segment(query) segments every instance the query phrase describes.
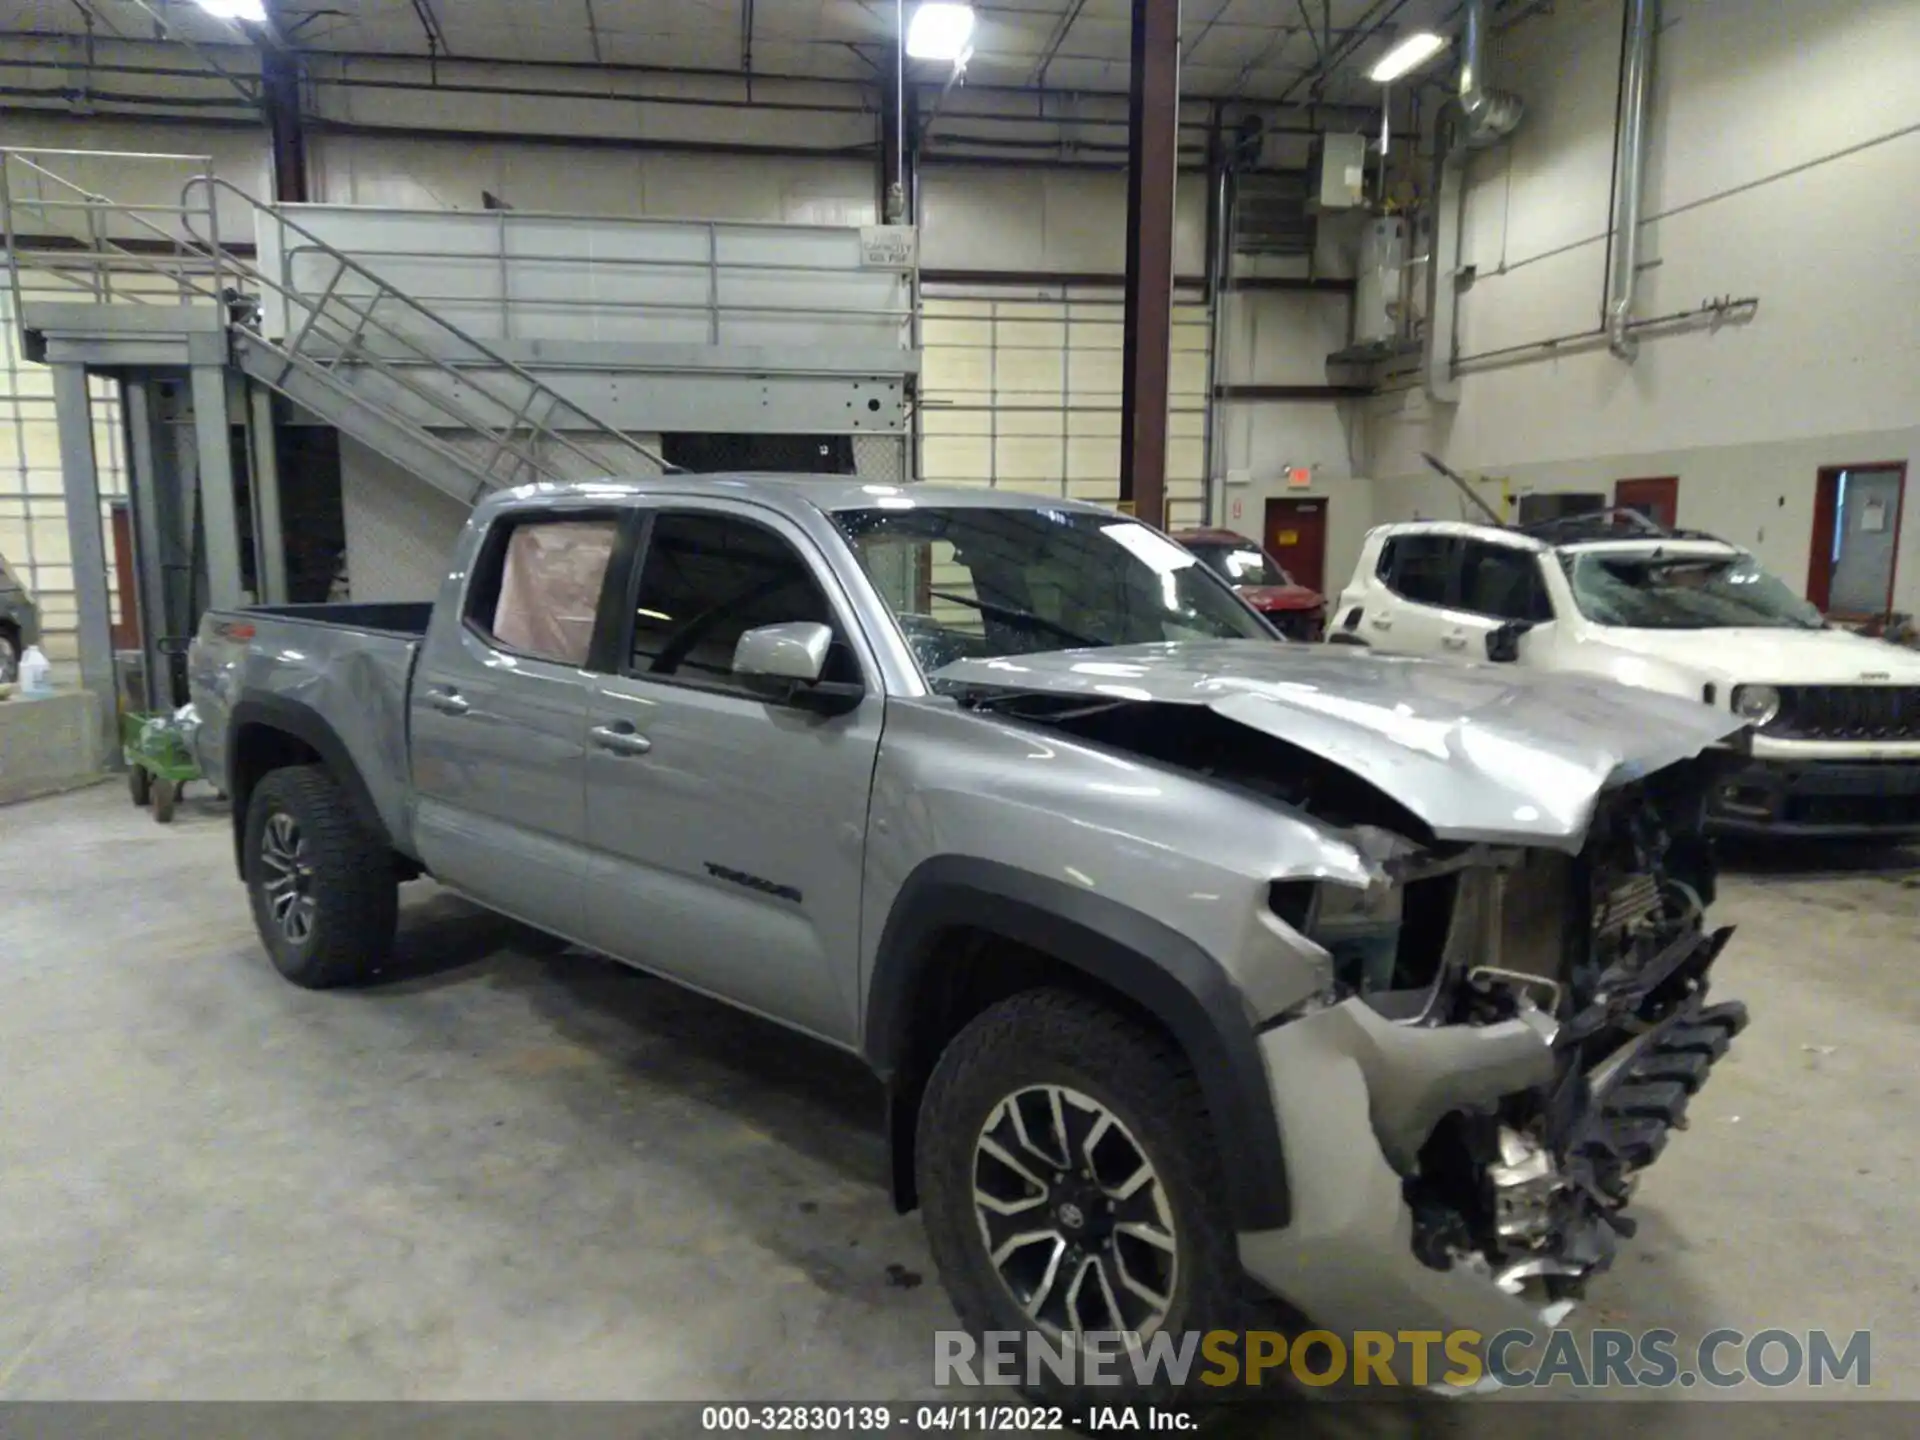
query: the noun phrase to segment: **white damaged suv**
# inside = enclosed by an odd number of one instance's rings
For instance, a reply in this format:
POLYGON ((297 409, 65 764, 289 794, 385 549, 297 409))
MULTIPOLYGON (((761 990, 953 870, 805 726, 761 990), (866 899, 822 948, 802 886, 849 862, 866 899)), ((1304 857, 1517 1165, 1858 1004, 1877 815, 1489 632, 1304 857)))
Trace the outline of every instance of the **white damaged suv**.
POLYGON ((1601 677, 1730 710, 1753 726, 1749 762, 1727 773, 1710 798, 1710 819, 1716 831, 1833 837, 1920 836, 1920 654, 1828 626, 1818 611, 1736 545, 1695 532, 1667 531, 1624 511, 1520 527, 1422 520, 1378 526, 1366 536, 1356 571, 1329 614, 1329 642, 1601 677))

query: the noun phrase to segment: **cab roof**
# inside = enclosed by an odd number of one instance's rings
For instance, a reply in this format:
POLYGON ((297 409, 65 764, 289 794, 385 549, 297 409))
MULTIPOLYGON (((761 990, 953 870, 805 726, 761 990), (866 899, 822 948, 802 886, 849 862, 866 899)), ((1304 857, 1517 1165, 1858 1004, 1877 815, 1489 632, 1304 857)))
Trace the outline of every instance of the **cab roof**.
POLYGON ((720 474, 672 474, 605 478, 565 482, 541 482, 498 492, 488 500, 502 505, 531 500, 602 500, 648 496, 734 496, 782 506, 805 505, 827 513, 850 509, 884 507, 887 501, 907 501, 917 507, 1059 510, 1114 516, 1110 508, 1057 495, 1037 494, 982 486, 924 483, 891 484, 857 476, 741 472, 720 474))

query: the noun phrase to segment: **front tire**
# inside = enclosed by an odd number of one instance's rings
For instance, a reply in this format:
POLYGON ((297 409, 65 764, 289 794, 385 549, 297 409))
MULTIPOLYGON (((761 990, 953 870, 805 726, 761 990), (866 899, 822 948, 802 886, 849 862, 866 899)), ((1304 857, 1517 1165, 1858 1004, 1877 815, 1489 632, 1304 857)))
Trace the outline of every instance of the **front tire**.
POLYGON ((276 970, 297 986, 319 989, 362 981, 378 971, 389 957, 397 923, 398 889, 388 848, 362 824, 344 790, 323 766, 301 766, 272 771, 254 788, 248 803, 244 845, 246 877, 257 928, 276 970))
MULTIPOLYGON (((1056 1353, 1079 1332, 1171 1333, 1246 1328, 1260 1312, 1239 1259, 1219 1152, 1193 1070, 1169 1038, 1093 999, 1063 990, 1035 990, 993 1005, 964 1028, 941 1055, 922 1102, 916 1147, 918 1184, 931 1251, 962 1323, 969 1332, 1038 1330, 1056 1353)), ((1040 1368, 1044 1399, 1096 1398, 1121 1403, 1167 1403, 1200 1399, 1198 1362, 1180 1387, 1165 1379, 1138 1386, 1125 1359, 1116 1366, 1125 1384, 1071 1391, 1040 1368)))

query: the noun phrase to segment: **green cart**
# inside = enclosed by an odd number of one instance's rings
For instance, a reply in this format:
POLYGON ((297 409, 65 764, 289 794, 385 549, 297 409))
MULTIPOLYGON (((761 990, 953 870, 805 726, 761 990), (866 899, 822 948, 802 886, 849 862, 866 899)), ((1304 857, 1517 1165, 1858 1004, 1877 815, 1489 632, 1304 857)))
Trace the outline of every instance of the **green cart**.
POLYGON ((171 823, 179 797, 187 783, 203 778, 186 742, 185 732, 172 714, 127 713, 122 718, 123 750, 128 768, 130 794, 135 806, 151 806, 157 822, 171 823))

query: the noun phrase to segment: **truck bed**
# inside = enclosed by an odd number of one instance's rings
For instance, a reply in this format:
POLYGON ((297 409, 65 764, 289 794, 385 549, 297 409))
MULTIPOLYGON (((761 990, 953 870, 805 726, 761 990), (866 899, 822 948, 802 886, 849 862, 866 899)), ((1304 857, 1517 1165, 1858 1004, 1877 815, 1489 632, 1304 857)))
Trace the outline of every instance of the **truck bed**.
POLYGON ((251 724, 269 725, 303 739, 320 755, 349 761, 397 848, 410 852, 411 775, 407 747, 409 690, 414 666, 432 611, 431 604, 344 603, 215 609, 205 613, 189 656, 189 686, 199 719, 193 743, 202 772, 230 793, 237 793, 229 775, 232 747, 251 724))
POLYGON ((408 636, 416 639, 424 637, 432 615, 432 602, 384 602, 352 603, 297 604, 246 607, 244 611, 226 612, 235 617, 244 614, 335 626, 366 632, 408 636))

